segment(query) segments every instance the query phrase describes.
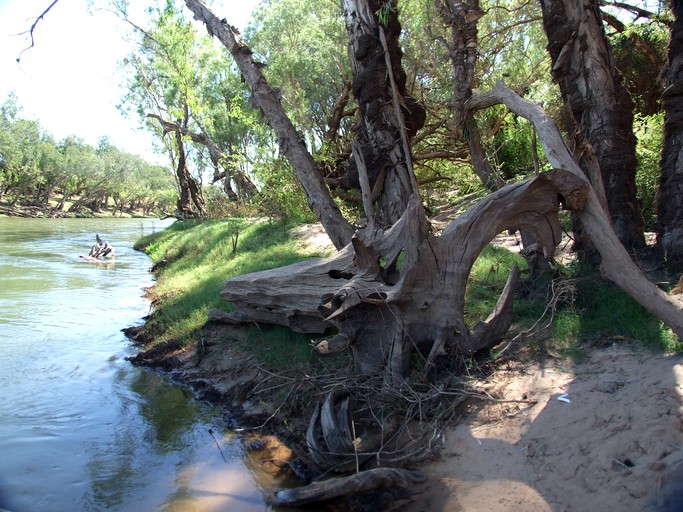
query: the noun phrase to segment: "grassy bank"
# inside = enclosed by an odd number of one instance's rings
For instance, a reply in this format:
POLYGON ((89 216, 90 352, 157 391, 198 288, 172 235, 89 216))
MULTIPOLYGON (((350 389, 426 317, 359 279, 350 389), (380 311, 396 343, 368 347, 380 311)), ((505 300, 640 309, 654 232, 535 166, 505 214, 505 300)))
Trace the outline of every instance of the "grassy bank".
MULTIPOLYGON (((219 296, 225 281, 233 276, 287 265, 306 258, 325 256, 290 235, 291 225, 278 222, 231 219, 217 222, 177 222, 165 230, 142 239, 135 246, 150 255, 158 270, 158 279, 151 293, 154 303, 154 312, 144 328, 145 338, 155 344, 164 343, 177 347, 198 342, 210 309, 217 308, 229 311, 231 306, 219 296)), ((514 304, 516 319, 511 336, 532 328, 531 334, 523 339, 530 347, 570 354, 578 353, 583 343, 597 344, 612 340, 639 340, 652 347, 667 350, 680 350, 680 344, 668 329, 615 286, 576 265, 559 269, 554 278, 525 284, 519 292, 514 304)), ((467 317, 470 325, 486 318, 495 305, 512 264, 527 266, 521 257, 504 249, 491 246, 484 251, 473 269, 467 294, 467 317)), ((261 361, 276 369, 284 361, 311 360, 310 336, 302 336, 280 327, 253 326, 242 329, 250 348, 261 361)))
MULTIPOLYGON (((145 237, 137 242, 135 248, 146 252, 154 262, 157 270, 157 280, 151 294, 155 311, 144 327, 144 338, 152 340, 152 344, 166 343, 176 347, 196 343, 206 322, 208 311, 214 308, 230 311, 231 305, 219 296, 226 280, 233 276, 284 266, 307 258, 325 256, 323 252, 310 247, 290 235, 291 224, 280 222, 257 221, 244 219, 230 219, 222 221, 192 222, 176 222, 165 230, 145 237)), ((284 345, 283 350, 289 352, 293 350, 304 359, 310 356, 309 339, 283 328, 261 327, 268 331, 268 338, 276 345, 284 345)), ((244 328, 247 340, 264 337, 257 326, 244 328)), ((278 359, 277 351, 261 351, 262 357, 278 359)))
MULTIPOLYGON (((682 351, 683 346, 671 330, 615 285, 601 277, 598 272, 576 261, 566 266, 558 267, 553 276, 542 277, 535 283, 524 283, 518 291, 514 305, 516 324, 510 334, 518 333, 536 326, 531 332, 538 332, 537 336, 526 337, 531 348, 541 347, 567 355, 578 354, 584 345, 601 345, 615 341, 635 341, 655 350, 682 351)), ((510 267, 515 263, 523 269, 527 266, 522 257, 502 248, 490 246, 480 255, 472 271, 468 291, 468 311, 476 319, 484 319, 492 309, 503 286, 510 267)))

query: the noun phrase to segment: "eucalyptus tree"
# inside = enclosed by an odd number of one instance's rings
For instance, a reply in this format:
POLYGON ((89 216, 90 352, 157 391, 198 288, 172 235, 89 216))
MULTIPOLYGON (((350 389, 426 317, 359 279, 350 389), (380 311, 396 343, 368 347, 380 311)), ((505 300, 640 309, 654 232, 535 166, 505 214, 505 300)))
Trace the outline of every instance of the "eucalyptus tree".
POLYGON ((633 130, 633 102, 615 65, 610 46, 606 36, 598 0, 541 0, 544 25, 548 40, 548 51, 552 59, 552 72, 561 89, 566 112, 567 128, 573 139, 574 151, 595 188, 599 191, 604 187, 607 208, 619 240, 631 250, 645 247, 644 227, 637 203, 635 179, 636 165, 636 140, 633 130))
POLYGON ((97 155, 96 150, 81 139, 74 136, 69 136, 62 141, 57 146, 62 156, 59 165, 59 176, 56 181, 58 188, 63 192, 56 210, 61 211, 65 208, 66 202, 75 196, 80 196, 69 207, 68 212, 79 212, 87 203, 91 203, 94 199, 105 195, 111 178, 106 174, 102 159, 97 155))
MULTIPOLYGON (((346 50, 348 38, 337 0, 283 0, 276 2, 262 3, 255 9, 252 22, 245 32, 245 36, 256 56, 265 65, 264 74, 272 85, 278 89, 284 108, 315 154, 323 151, 323 146, 337 99, 344 93, 345 85, 351 74, 346 50)), ((341 130, 350 128, 348 122, 341 130)))
POLYGON ((133 103, 141 117, 154 116, 161 123, 168 122, 171 126, 162 125, 156 129, 163 139, 169 132, 173 135, 164 141, 176 171, 176 177, 179 194, 177 209, 181 217, 202 216, 206 214, 204 201, 201 194, 201 177, 193 176, 189 169, 191 148, 187 147, 188 132, 196 125, 191 124, 202 115, 202 107, 198 97, 202 79, 201 68, 211 56, 211 48, 204 39, 198 37, 192 25, 185 20, 170 0, 163 8, 150 10, 154 16, 152 28, 148 30, 138 29, 139 47, 137 52, 129 56, 126 63, 132 72, 128 85, 129 91, 124 101, 133 103))
POLYGON ((7 199, 11 206, 21 203, 29 203, 39 207, 47 206, 52 192, 56 186, 56 168, 61 157, 56 149, 52 136, 44 131, 38 121, 23 119, 18 116, 18 110, 5 103, 2 113, 3 122, 0 128, 0 199, 7 199))

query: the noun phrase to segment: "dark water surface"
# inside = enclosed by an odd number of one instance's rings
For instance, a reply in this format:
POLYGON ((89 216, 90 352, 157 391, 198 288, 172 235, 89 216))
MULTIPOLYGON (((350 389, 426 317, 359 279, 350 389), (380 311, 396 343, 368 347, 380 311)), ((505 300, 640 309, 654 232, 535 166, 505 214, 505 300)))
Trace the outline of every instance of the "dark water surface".
POLYGON ((168 224, 148 219, 0 219, 0 507, 15 511, 73 511, 82 510, 153 511, 268 510, 262 492, 244 463, 241 445, 220 427, 217 411, 193 400, 189 393, 150 371, 131 366, 124 358, 135 353, 120 329, 140 323, 149 310, 149 302, 142 297, 143 289, 152 284, 149 258, 131 249, 135 240, 168 224), (114 266, 95 266, 77 258, 93 245, 96 232, 117 248, 114 266))

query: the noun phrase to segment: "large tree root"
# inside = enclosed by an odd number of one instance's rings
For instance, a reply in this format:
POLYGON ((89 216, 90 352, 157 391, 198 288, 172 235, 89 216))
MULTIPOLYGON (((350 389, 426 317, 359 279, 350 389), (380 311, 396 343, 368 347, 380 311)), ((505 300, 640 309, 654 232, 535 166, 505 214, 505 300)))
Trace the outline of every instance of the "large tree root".
POLYGON ((587 183, 565 171, 556 170, 527 181, 505 187, 476 204, 446 228, 440 236, 434 235, 419 202, 414 197, 401 219, 388 230, 358 231, 348 246, 330 258, 306 261, 283 268, 236 277, 228 281, 221 295, 235 306, 230 314, 212 314, 212 318, 232 322, 263 322, 287 326, 299 332, 320 333, 333 328, 337 332, 315 348, 322 355, 349 349, 353 351, 356 372, 363 374, 383 372, 387 383, 397 383, 406 373, 410 354, 416 349, 431 354, 428 360, 430 365, 436 356, 450 349, 469 354, 491 347, 502 339, 511 323, 511 299, 520 271, 514 270, 497 306, 489 318, 470 329, 465 322, 465 290, 472 265, 486 245, 500 232, 513 228, 524 229, 533 234, 547 256, 551 256, 562 235, 557 213, 561 202, 568 209, 581 209, 589 190, 587 183))

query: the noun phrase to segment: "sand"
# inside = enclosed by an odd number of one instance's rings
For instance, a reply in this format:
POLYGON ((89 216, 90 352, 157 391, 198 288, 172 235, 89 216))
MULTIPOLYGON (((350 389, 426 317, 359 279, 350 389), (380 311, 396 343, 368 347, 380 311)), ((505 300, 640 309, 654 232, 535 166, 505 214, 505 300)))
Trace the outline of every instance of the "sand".
POLYGON ((590 352, 587 361, 575 365, 565 360, 551 359, 544 362, 518 363, 493 375, 480 385, 506 400, 530 400, 537 404, 518 402, 489 403, 479 406, 446 433, 446 441, 440 459, 422 468, 430 479, 407 511, 570 511, 683 510, 683 425, 681 416, 683 393, 683 357, 658 355, 645 350, 615 343, 611 347, 590 352))

